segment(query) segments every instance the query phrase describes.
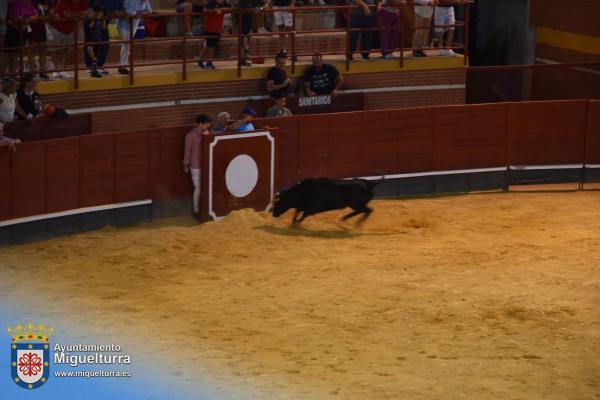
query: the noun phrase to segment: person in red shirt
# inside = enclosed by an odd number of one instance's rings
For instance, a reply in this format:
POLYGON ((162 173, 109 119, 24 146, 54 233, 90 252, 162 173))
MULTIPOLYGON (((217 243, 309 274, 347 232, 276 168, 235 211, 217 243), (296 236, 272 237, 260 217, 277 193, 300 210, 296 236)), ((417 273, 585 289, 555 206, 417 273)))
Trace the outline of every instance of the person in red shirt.
MULTIPOLYGON (((56 71, 53 77, 60 78, 70 78, 72 75, 61 72, 65 67, 67 61, 72 55, 72 46, 74 42, 75 30, 82 33, 81 26, 81 22, 73 20, 69 21, 64 19, 75 19, 88 14, 88 4, 87 0, 59 0, 52 13, 56 19, 48 23, 48 43, 54 45, 61 45, 67 47, 59 48, 53 48, 53 61, 56 71)), ((83 40, 83 35, 78 35, 78 41, 83 40)))
POLYGON ((201 50, 198 66, 203 69, 214 70, 215 68, 212 61, 215 57, 218 47, 222 30, 224 18, 224 14, 221 9, 231 7, 226 0, 211 0, 206 7, 205 10, 209 12, 204 18, 204 34, 208 36, 201 50), (204 64, 205 56, 208 61, 205 66, 204 64))

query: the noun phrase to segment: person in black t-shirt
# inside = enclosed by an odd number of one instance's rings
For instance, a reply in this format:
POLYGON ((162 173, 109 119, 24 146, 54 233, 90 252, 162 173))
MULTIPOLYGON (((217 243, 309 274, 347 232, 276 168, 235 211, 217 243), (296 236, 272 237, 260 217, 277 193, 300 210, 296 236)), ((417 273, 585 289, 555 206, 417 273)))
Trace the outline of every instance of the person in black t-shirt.
POLYGON ((336 95, 339 88, 343 82, 343 78, 342 77, 334 66, 322 63, 322 56, 317 53, 312 56, 313 65, 307 68, 304 74, 304 85, 307 96, 326 95, 330 94, 334 96, 336 95))
POLYGON ((284 68, 287 56, 286 52, 279 52, 275 58, 275 66, 270 69, 267 74, 267 84, 266 84, 270 97, 287 96, 291 90, 294 83, 293 78, 289 78, 284 68))
POLYGON ((31 74, 26 74, 21 82, 20 88, 17 91, 16 101, 18 105, 16 113, 17 118, 22 120, 31 119, 42 115, 42 104, 41 97, 35 89, 36 85, 35 77, 31 74))

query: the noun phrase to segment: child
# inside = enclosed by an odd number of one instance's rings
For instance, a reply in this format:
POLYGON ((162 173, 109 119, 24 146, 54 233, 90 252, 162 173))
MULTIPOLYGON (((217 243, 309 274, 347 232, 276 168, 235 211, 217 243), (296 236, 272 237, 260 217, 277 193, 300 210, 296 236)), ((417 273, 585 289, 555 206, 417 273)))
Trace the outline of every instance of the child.
POLYGON ((105 18, 102 6, 96 3, 93 7, 93 14, 90 19, 86 20, 84 25, 85 43, 94 43, 92 44, 84 46, 84 57, 86 65, 90 70, 90 76, 101 79, 102 75, 97 68, 103 66, 106 60, 108 47, 106 43, 96 43, 105 40, 108 36, 108 22, 105 18))
POLYGON ((198 62, 199 67, 203 69, 214 70, 215 68, 212 61, 215 57, 216 51, 217 51, 221 33, 223 27, 224 15, 221 9, 231 7, 226 0, 210 0, 205 9, 210 12, 204 16, 204 34, 208 36, 201 50, 199 64, 198 62), (207 56, 208 61, 205 67, 204 62, 207 53, 207 56))
POLYGON ((196 115, 196 125, 192 130, 188 132, 185 138, 185 146, 183 164, 183 170, 186 174, 190 173, 194 189, 193 196, 193 211, 198 217, 199 211, 200 192, 201 188, 200 184, 202 148, 202 137, 210 133, 209 129, 212 121, 207 115, 203 114, 196 115))

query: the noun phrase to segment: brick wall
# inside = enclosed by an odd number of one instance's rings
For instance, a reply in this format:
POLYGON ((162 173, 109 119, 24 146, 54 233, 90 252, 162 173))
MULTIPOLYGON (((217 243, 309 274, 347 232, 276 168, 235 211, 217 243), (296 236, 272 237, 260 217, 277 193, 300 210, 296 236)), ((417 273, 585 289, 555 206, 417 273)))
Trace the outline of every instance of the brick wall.
POLYGON ((545 27, 585 35, 596 37, 600 37, 600 1, 596 0, 531 0, 530 17, 530 22, 532 26, 545 27))

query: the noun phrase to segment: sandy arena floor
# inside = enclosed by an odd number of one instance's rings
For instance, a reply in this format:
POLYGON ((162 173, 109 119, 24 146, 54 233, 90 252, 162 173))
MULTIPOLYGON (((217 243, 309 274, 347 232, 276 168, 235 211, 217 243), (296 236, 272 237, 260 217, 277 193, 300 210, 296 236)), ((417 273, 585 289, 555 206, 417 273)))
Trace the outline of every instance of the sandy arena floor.
POLYGON ((343 212, 334 212, 307 219, 301 229, 289 228, 290 213, 276 221, 266 214, 243 209, 218 222, 191 227, 147 225, 132 229, 110 229, 28 245, 0 249, 0 289, 4 299, 17 297, 26 278, 42 295, 34 300, 54 317, 75 310, 71 317, 110 331, 127 328, 132 333, 143 334, 155 356, 170 361, 174 344, 186 336, 187 352, 175 362, 162 363, 169 373, 193 382, 197 375, 212 375, 221 387, 233 387, 250 398, 283 399, 578 399, 600 399, 600 192, 485 194, 423 199, 373 201, 374 214, 361 228, 338 221, 343 212))

